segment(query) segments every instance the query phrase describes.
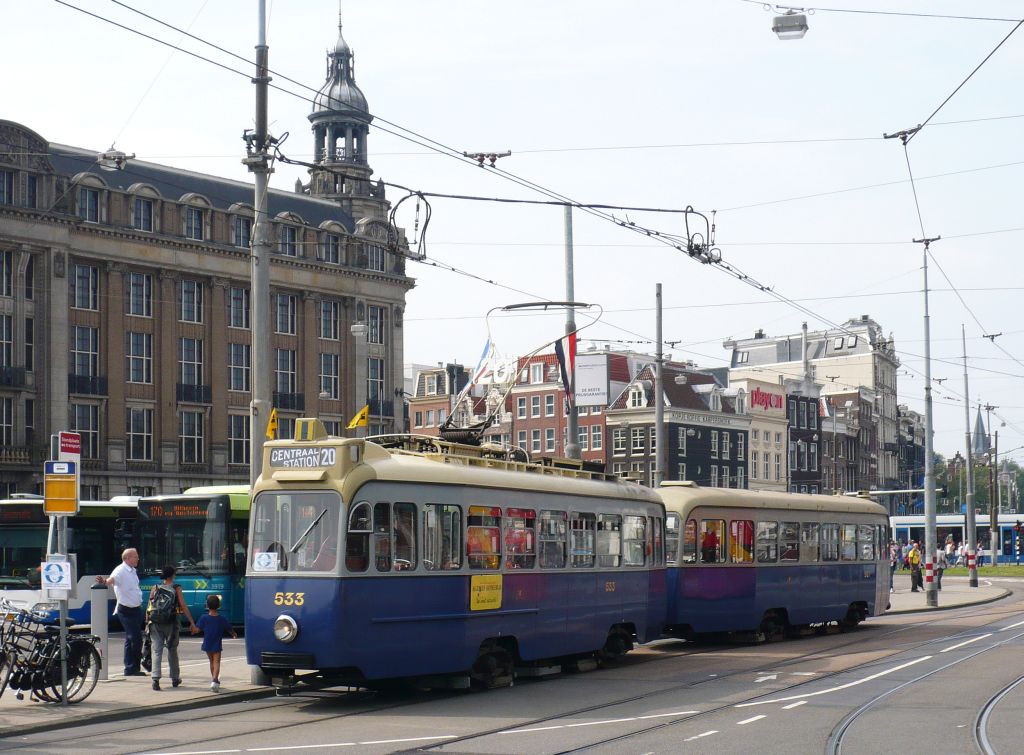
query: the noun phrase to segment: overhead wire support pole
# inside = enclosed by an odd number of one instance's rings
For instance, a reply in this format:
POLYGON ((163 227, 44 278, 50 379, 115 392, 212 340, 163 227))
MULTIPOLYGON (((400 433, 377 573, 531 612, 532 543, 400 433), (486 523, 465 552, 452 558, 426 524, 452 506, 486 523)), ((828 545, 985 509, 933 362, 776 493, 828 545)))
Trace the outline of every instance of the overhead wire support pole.
POLYGON ((254 485, 262 470, 262 450, 271 408, 270 373, 270 319, 269 315, 270 295, 270 250, 267 199, 271 169, 268 151, 270 140, 268 129, 268 48, 266 42, 266 0, 258 0, 258 43, 256 47, 255 106, 255 131, 246 133, 247 155, 242 161, 254 176, 254 223, 251 242, 251 286, 250 291, 251 325, 251 372, 252 396, 250 406, 250 485, 254 485))
POLYGON ((975 515, 975 501, 973 463, 970 423, 970 409, 965 329, 962 324, 962 334, 964 377, 965 441, 966 466, 966 513, 967 563, 969 574, 969 587, 978 587, 978 577, 976 560, 977 538, 975 515))
POLYGON ((991 428, 991 412, 1000 407, 986 403, 982 408, 986 410, 986 421, 988 436, 988 444, 989 488, 989 518, 991 567, 998 566, 999 539, 997 493, 995 484, 996 478, 996 465, 998 457, 998 430, 994 434, 991 428))
POLYGON ((925 590, 926 606, 938 607, 937 589, 934 580, 934 565, 937 553, 935 477, 933 450, 933 415, 931 377, 929 294, 928 285, 928 260, 930 243, 942 238, 938 237, 913 239, 914 243, 923 244, 924 304, 925 407, 925 563, 925 590))
POLYGON ((663 343, 663 327, 662 284, 657 282, 656 289, 656 365, 654 399, 655 403, 655 441, 654 466, 652 480, 653 488, 659 488, 663 480, 665 471, 663 461, 666 457, 664 415, 664 381, 663 368, 664 364, 663 343))
MULTIPOLYGON (((574 357, 566 353, 565 357, 569 383, 565 388, 567 396, 566 406, 567 410, 567 437, 565 447, 566 458, 581 459, 581 446, 579 442, 579 434, 578 411, 574 395, 575 381, 574 357)), ((575 301, 574 287, 572 207, 569 203, 564 205, 565 273, 566 301, 571 302, 575 301)), ((569 305, 566 309, 565 333, 568 336, 576 332, 575 308, 569 305)))

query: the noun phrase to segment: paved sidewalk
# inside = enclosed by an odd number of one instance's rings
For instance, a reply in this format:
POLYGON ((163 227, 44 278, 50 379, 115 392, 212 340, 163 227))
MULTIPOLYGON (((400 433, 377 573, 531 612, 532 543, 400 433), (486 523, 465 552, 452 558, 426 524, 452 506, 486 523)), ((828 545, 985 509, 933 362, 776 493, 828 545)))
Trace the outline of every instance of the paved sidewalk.
POLYGON ((6 690, 0 700, 0 750, 4 749, 2 739, 35 732, 109 720, 115 720, 162 711, 189 709, 272 695, 273 689, 251 686, 249 669, 244 658, 243 639, 224 639, 225 655, 222 659, 220 693, 210 691, 210 674, 207 656, 201 650, 201 638, 193 638, 183 635, 179 647, 183 684, 176 689, 171 686, 165 657, 160 691, 153 691, 151 676, 124 678, 121 662, 124 635, 114 634, 110 640, 111 672, 108 681, 100 681, 90 696, 84 702, 66 707, 58 704, 30 702, 28 692, 24 693, 24 700, 18 701, 13 690, 6 690))
POLYGON ((909 571, 898 571, 894 581, 895 592, 889 594, 891 606, 886 614, 897 614, 948 609, 991 602, 998 600, 1010 594, 1012 590, 993 584, 991 580, 983 578, 979 580, 979 586, 975 588, 968 586, 968 577, 944 577, 942 585, 943 589, 937 593, 938 599, 938 608, 926 606, 925 591, 911 592, 909 571))
MULTIPOLYGON (((251 685, 249 671, 244 658, 242 639, 226 641, 221 677, 222 692, 210 692, 208 660, 200 648, 201 639, 183 636, 180 646, 183 685, 175 689, 171 687, 165 664, 161 691, 152 690, 150 676, 125 678, 119 673, 111 673, 109 681, 101 681, 86 701, 66 708, 59 705, 30 702, 27 693, 24 700, 18 702, 12 690, 7 690, 0 699, 0 739, 46 730, 167 711, 189 709, 272 695, 274 690, 251 685)), ((982 580, 979 588, 969 588, 966 577, 944 579, 943 589, 939 594, 939 610, 994 601, 1009 595, 1011 591, 982 580)), ((910 592, 909 573, 899 572, 895 580, 896 591, 890 594, 890 614, 935 610, 926 606, 924 592, 910 592)), ((111 637, 110 654, 114 671, 121 671, 122 635, 111 637)))

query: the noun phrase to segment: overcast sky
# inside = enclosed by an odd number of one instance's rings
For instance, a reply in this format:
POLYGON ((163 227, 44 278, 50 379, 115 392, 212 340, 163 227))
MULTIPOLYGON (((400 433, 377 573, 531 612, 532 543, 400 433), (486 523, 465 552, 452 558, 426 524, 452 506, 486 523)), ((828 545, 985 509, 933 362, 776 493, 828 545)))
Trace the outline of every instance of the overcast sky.
MULTIPOLYGON (((620 346, 653 352, 655 284, 663 283, 667 351, 708 368, 725 364, 724 338, 797 333, 805 320, 813 331, 867 313, 894 335, 900 359, 899 401, 923 412, 923 312, 920 225, 900 141, 881 136, 924 122, 1014 26, 1010 22, 923 18, 817 11, 803 40, 781 42, 770 30, 773 14, 742 0, 667 1, 527 0, 511 3, 432 0, 345 0, 344 36, 355 52, 355 74, 379 126, 398 132, 388 121, 461 152, 512 150, 499 168, 579 202, 716 212, 716 239, 723 261, 812 311, 809 315, 671 248, 600 218, 574 211, 576 299, 601 305, 605 315, 580 338, 625 340, 620 346)), ((1024 444, 1024 325, 1020 321, 1024 230, 1019 189, 1024 168, 1024 30, 1012 36, 913 140, 908 150, 926 235, 944 237, 931 247, 935 260, 959 291, 966 308, 936 265, 930 266, 933 376, 949 379, 935 388, 935 450, 950 456, 964 446, 960 325, 966 324, 972 400, 998 405, 1001 450, 1024 444)), ((246 181, 241 134, 253 121, 252 67, 106 0, 7 2, 0 40, 8 64, 1 117, 23 123, 50 141, 101 150, 112 144, 143 159, 246 181), (240 76, 67 7, 71 4, 244 71, 240 76)), ((418 282, 407 298, 405 362, 475 361, 487 335, 487 310, 522 301, 565 298, 562 208, 433 199, 427 257, 492 282, 413 262, 406 269, 418 282)), ((336 42, 336 0, 268 1, 270 62, 284 91, 271 93, 271 127, 290 157, 310 159, 309 90, 323 84, 327 50, 336 42)), ((535 199, 541 196, 488 169, 461 163, 375 127, 368 144, 376 178, 424 191, 535 199)), ((255 0, 135 0, 129 4, 249 60, 256 37, 255 0)), ((844 0, 844 9, 1024 18, 1021 0, 844 0)), ((528 352, 562 333, 564 314, 490 317, 492 337, 505 356, 528 352)), ((662 233, 685 234, 682 215, 613 211, 616 217, 662 233)), ((305 171, 279 164, 271 185, 288 190, 305 171)), ((413 234, 412 201, 398 219, 413 234)))

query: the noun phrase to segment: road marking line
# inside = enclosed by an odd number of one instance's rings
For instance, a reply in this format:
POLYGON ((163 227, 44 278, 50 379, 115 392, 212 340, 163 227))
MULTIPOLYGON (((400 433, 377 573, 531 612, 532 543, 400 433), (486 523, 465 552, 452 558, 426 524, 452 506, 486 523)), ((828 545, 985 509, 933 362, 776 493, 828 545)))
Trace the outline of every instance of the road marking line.
POLYGON ((817 672, 791 672, 790 676, 791 675, 798 676, 813 676, 817 674, 817 672))
POLYGON ((572 728, 615 723, 624 722, 635 721, 636 717, 625 718, 579 723, 565 725, 565 728, 572 728))
POLYGON ((685 742, 693 741, 694 740, 712 735, 719 732, 716 730, 711 730, 700 734, 683 740, 685 742))
POLYGON ((1024 621, 1015 624, 1004 627, 999 630, 1000 631, 1006 631, 1024 625, 1024 621))
POLYGON ((444 739, 454 739, 459 738, 455 735, 442 735, 438 736, 431 736, 411 738, 390 739, 384 740, 366 741, 355 743, 361 745, 387 744, 394 743, 398 743, 433 740, 444 739))
POLYGON ((316 744, 308 745, 286 746, 280 746, 257 748, 248 748, 245 752, 259 752, 282 751, 305 749, 330 748, 340 747, 357 746, 357 742, 346 742, 344 743, 316 744))
POLYGON ((642 716, 638 716, 636 720, 645 720, 664 717, 670 717, 688 715, 699 713, 699 711, 693 710, 685 710, 687 711, 671 712, 673 713, 655 714, 642 716))
POLYGON ((791 709, 807 704, 808 700, 802 700, 782 707, 783 710, 787 710, 791 709))
POLYGON ((942 653, 948 652, 973 643, 979 641, 988 637, 992 636, 992 633, 987 633, 952 646, 951 646, 940 651, 942 653))
POLYGON ((873 680, 932 658, 934 656, 928 655, 858 680, 834 687, 819 691, 760 701, 738 704, 733 707, 740 708, 789 701, 818 696, 860 685, 873 680))
POLYGON ((514 734, 528 733, 554 730, 564 728, 564 725, 552 725, 554 726, 539 727, 524 729, 519 729, 508 731, 503 731, 498 733, 503 735, 514 734))
POLYGON ((762 714, 737 722, 737 725, 745 725, 767 717, 766 715, 762 714))
POLYGON ((243 750, 237 749, 221 749, 223 750, 200 751, 187 751, 175 752, 151 753, 151 755, 215 755, 221 753, 238 753, 243 752, 243 750))

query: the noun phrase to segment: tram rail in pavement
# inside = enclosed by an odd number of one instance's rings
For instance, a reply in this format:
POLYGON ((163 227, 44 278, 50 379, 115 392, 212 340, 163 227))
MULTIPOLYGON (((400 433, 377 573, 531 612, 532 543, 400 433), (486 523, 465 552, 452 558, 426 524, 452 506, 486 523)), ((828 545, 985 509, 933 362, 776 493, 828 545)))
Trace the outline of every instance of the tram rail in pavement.
MULTIPOLYGON (((183 684, 173 689, 165 667, 160 691, 152 690, 150 675, 125 678, 121 672, 122 635, 114 634, 110 640, 111 667, 108 681, 100 681, 90 697, 81 703, 65 708, 59 705, 30 702, 27 695, 23 701, 16 700, 14 691, 8 689, 0 699, 0 740, 41 731, 197 708, 270 696, 275 693, 272 689, 252 685, 244 653, 244 640, 225 639, 221 673, 221 692, 211 692, 208 661, 201 649, 201 639, 183 634, 179 647, 183 684)), ((938 608, 927 606, 924 592, 911 593, 909 573, 900 571, 894 579, 895 591, 889 595, 891 604, 888 615, 949 609, 992 602, 1007 596, 1012 590, 982 581, 981 587, 969 588, 966 578, 944 578, 938 608)))

